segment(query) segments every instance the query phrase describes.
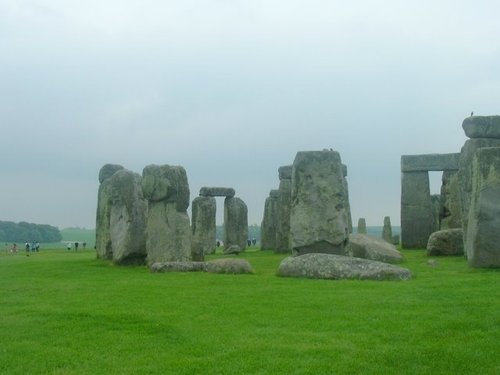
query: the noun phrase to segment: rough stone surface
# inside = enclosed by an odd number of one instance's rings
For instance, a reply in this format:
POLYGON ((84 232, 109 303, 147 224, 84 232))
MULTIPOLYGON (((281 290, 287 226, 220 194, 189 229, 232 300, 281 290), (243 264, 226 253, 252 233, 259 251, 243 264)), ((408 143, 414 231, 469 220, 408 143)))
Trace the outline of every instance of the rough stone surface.
POLYGON ((95 245, 96 249, 96 255, 98 259, 112 259, 111 237, 110 232, 110 219, 112 203, 111 189, 111 185, 107 177, 100 185, 98 191, 98 197, 96 217, 96 241, 95 245))
POLYGON ((156 262, 150 265, 151 272, 196 272, 205 271, 206 266, 206 262, 192 261, 184 261, 182 262, 156 262))
POLYGON ((99 174, 99 182, 101 183, 118 171, 125 168, 123 166, 115 164, 106 164, 100 169, 99 174))
POLYGON ((445 229, 462 228, 459 185, 458 172, 454 171, 444 171, 442 178, 441 197, 439 219, 439 229, 443 230, 445 229))
POLYGON ((402 177, 401 208, 401 243, 404 248, 425 248, 430 234, 435 231, 436 226, 433 207, 431 200, 428 172, 403 172, 402 177))
POLYGON ((110 224, 110 232, 112 259, 114 263, 121 264, 144 264, 146 256, 146 245, 145 232, 148 206, 146 201, 143 196, 141 184, 141 176, 136 173, 123 169, 118 171, 109 178, 111 197, 110 224))
POLYGON ((263 250, 276 249, 276 236, 278 216, 278 198, 270 193, 270 196, 266 198, 264 210, 263 219, 261 225, 261 249, 263 250))
POLYGON ((457 228, 455 229, 449 229, 437 231, 431 234, 427 246, 427 255, 432 256, 463 255, 464 253, 463 232, 461 228, 457 228))
POLYGON ((230 259, 219 259, 206 262, 205 267, 205 271, 211 273, 237 274, 251 274, 255 273, 252 267, 248 261, 243 259, 236 259, 232 258, 230 259))
POLYGON ((231 245, 227 247, 224 247, 223 252, 223 254, 228 255, 233 254, 237 255, 244 251, 245 249, 240 247, 239 245, 231 245))
POLYGON ((401 172, 425 172, 432 171, 459 170, 459 163, 460 153, 452 153, 450 154, 433 154, 411 155, 403 155, 401 158, 401 172))
POLYGON ((240 198, 234 197, 227 197, 224 202, 224 223, 225 227, 224 236, 224 248, 227 249, 234 245, 239 246, 242 251, 246 248, 248 237, 248 210, 246 204, 240 198))
POLYGON ((283 260, 279 266, 278 275, 281 276, 306 278, 321 279, 350 279, 373 280, 407 280, 412 277, 411 272, 407 269, 381 262, 370 260, 331 254, 310 253, 295 257, 288 257, 283 260))
POLYGON ((204 254, 213 254, 216 249, 216 202, 214 197, 196 197, 192 203, 192 231, 193 235, 192 242, 192 259, 196 261, 200 261, 204 259, 204 254))
POLYGON ((358 220, 357 233, 361 234, 365 234, 367 233, 366 222, 365 218, 359 218, 358 220))
POLYGON ((248 261, 243 259, 218 259, 213 261, 205 262, 188 261, 184 262, 159 262, 153 263, 150 267, 151 272, 203 272, 229 274, 251 274, 255 272, 248 261))
POLYGON ((142 187, 145 196, 148 200, 149 206, 146 233, 146 239, 147 261, 149 265, 158 262, 170 262, 189 261, 191 257, 191 245, 192 235, 190 223, 186 210, 189 205, 189 187, 186 173, 183 167, 165 165, 159 166, 151 165, 144 168, 143 172, 142 187))
POLYGON ((384 217, 382 234, 382 239, 389 243, 392 243, 393 237, 392 232, 392 228, 391 221, 389 216, 386 216, 384 217))
POLYGON ((441 202, 442 200, 440 195, 438 194, 432 194, 430 198, 431 198, 431 204, 432 208, 433 218, 434 227, 432 228, 432 232, 436 231, 440 229, 439 225, 440 221, 440 217, 442 210, 441 202))
POLYGON ((278 189, 272 189, 270 192, 269 197, 273 198, 278 199, 280 195, 280 193, 278 189))
POLYGON ((465 132, 465 135, 469 138, 489 138, 500 139, 500 116, 496 115, 497 116, 472 116, 464 119, 462 126, 465 132))
POLYGON ((279 167, 278 171, 279 177, 280 180, 287 179, 289 179, 289 181, 292 177, 292 170, 293 166, 291 165, 286 165, 288 166, 283 166, 279 167))
POLYGON ((345 254, 348 241, 349 229, 348 195, 346 191, 341 160, 339 153, 334 151, 308 151, 297 153, 293 166, 292 185, 292 201, 290 219, 290 233, 292 253, 296 255, 311 253, 345 254))
POLYGON ((279 192, 277 212, 276 237, 276 244, 275 251, 278 253, 288 253, 291 251, 290 242, 290 221, 291 199, 291 179, 281 179, 279 185, 279 192))
POLYGON ((200 196, 211 197, 234 197, 235 195, 235 191, 233 188, 217 187, 202 187, 199 194, 200 196))
POLYGON ((349 253, 354 257, 379 261, 387 263, 399 263, 404 259, 401 253, 397 250, 395 246, 380 238, 358 233, 349 235, 349 253))
POLYGON ((175 203, 178 212, 185 212, 189 206, 190 200, 190 194, 186 170, 181 166, 159 165, 148 165, 143 170, 142 186, 145 198, 150 202, 160 202, 175 203))
POLYGON ((460 169, 458 174, 460 195, 460 201, 462 224, 464 239, 464 243, 467 241, 469 212, 471 202, 472 190, 472 171, 473 169, 472 164, 473 158, 478 149, 488 147, 500 147, 500 139, 471 139, 466 141, 461 150, 460 165, 460 169))
POLYGON ((469 265, 475 267, 500 267, 500 155, 500 147, 498 148, 482 148, 477 151, 472 164, 472 196, 468 219, 468 231, 465 245, 465 249, 469 265))

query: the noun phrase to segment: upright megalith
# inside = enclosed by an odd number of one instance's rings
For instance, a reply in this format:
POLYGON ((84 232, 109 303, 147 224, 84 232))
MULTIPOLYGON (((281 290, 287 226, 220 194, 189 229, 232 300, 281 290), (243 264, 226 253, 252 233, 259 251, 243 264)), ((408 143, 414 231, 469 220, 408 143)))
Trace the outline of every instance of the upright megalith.
POLYGON ((291 199, 292 184, 291 180, 292 176, 292 165, 287 166, 283 166, 278 169, 279 178, 280 180, 278 192, 277 216, 276 229, 276 242, 275 251, 279 253, 287 253, 291 251, 290 240, 290 221, 291 199))
POLYGON ((367 231, 366 222, 365 218, 359 218, 358 220, 357 233, 360 234, 367 234, 367 231))
POLYGON ((146 245, 145 234, 148 206, 146 201, 143 196, 140 175, 125 169, 122 169, 113 174, 109 179, 110 195, 111 199, 110 222, 110 236, 113 262, 119 264, 141 264, 145 262, 146 254, 146 245))
POLYGON ((214 197, 206 196, 199 196, 194 199, 192 203, 192 231, 193 235, 192 242, 192 259, 196 261, 200 261, 204 259, 204 254, 214 254, 216 247, 216 202, 214 197))
POLYGON ((307 253, 326 253, 343 255, 347 253, 349 230, 348 194, 347 194, 340 154, 335 151, 325 150, 321 151, 314 151, 298 152, 293 163, 292 178, 292 191, 290 221, 290 233, 292 252, 295 256, 307 253))
POLYGON ((382 239, 386 241, 387 242, 392 244, 393 240, 392 229, 391 221, 389 216, 385 216, 383 222, 382 239))
POLYGON ((439 228, 441 230, 458 228, 462 228, 460 200, 459 181, 458 171, 443 171, 440 199, 439 228))
POLYGON ((149 265, 155 262, 182 261, 191 260, 191 240, 192 236, 189 218, 186 211, 189 205, 189 187, 185 169, 180 166, 160 165, 148 165, 143 171, 142 187, 145 197, 149 203, 148 217, 146 231, 146 239, 147 261, 149 265))
POLYGON ((476 267, 500 267, 500 151, 500 147, 493 148, 482 148, 477 150, 473 159, 472 166, 472 191, 470 207, 468 214, 468 219, 467 234, 465 242, 465 249, 469 265, 476 267))
POLYGON ((110 184, 108 180, 114 173, 125 168, 123 166, 114 164, 106 164, 99 170, 99 179, 100 185, 98 191, 96 218, 96 254, 98 259, 112 259, 112 254, 110 228, 110 221, 112 202, 112 192, 110 184))
POLYGON ((267 250, 276 248, 276 230, 278 215, 278 206, 279 190, 271 190, 270 195, 266 198, 265 203, 263 218, 261 225, 261 250, 267 250))
POLYGON ((238 246, 242 251, 246 248, 248 237, 248 210, 246 204, 240 198, 234 197, 227 197, 224 202, 224 221, 225 229, 224 248, 228 249, 233 246, 238 246))

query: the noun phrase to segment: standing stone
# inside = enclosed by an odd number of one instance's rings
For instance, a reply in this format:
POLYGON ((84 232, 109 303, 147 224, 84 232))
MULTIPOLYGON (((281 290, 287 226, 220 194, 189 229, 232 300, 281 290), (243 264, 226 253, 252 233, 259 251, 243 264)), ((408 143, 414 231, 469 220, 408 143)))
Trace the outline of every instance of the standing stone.
POLYGON ((458 175, 458 171, 444 171, 442 176, 441 197, 439 220, 440 220, 439 225, 440 230, 459 228, 462 228, 459 185, 458 175))
POLYGON ((194 199, 192 203, 192 230, 193 234, 191 255, 194 261, 199 261, 203 260, 205 254, 213 254, 216 249, 216 203, 215 198, 201 196, 194 199))
POLYGON ((441 201, 441 196, 438 194, 432 194, 431 197, 431 201, 433 216, 433 222, 434 226, 432 230, 432 232, 438 231, 440 228, 440 215, 442 210, 441 201))
POLYGON ((292 202, 290 220, 290 232, 292 252, 295 256, 310 253, 346 254, 349 232, 348 196, 345 187, 342 162, 338 152, 325 150, 319 151, 298 152, 294 160, 292 176, 292 202))
POLYGON ((367 234, 366 222, 365 218, 359 218, 358 220, 357 233, 362 234, 367 234))
POLYGON ((100 259, 112 259, 112 254, 110 228, 111 202, 112 202, 111 195, 111 188, 109 183, 107 180, 115 173, 123 168, 122 166, 113 164, 106 164, 100 169, 99 176, 99 180, 100 184, 98 192, 98 197, 96 217, 96 240, 95 244, 96 248, 96 256, 100 259))
POLYGON ((385 216, 384 219, 383 224, 382 239, 386 241, 387 242, 392 244, 393 240, 392 229, 390 218, 389 216, 385 216))
POLYGON ((348 169, 346 165, 342 163, 343 179, 344 189, 347 195, 347 198, 346 209, 348 213, 348 225, 349 233, 353 233, 353 228, 352 221, 350 205, 348 184, 347 177, 347 173, 348 169))
POLYGON ((148 200, 149 204, 148 220, 146 230, 146 241, 147 259, 148 265, 156 262, 185 261, 190 260, 192 235, 190 225, 190 221, 186 211, 189 205, 189 187, 186 172, 182 166, 158 165, 148 165, 143 171, 142 188, 145 196, 148 200))
POLYGON ((475 267, 500 267, 500 155, 500 148, 482 148, 477 150, 472 165, 472 196, 468 219, 468 231, 465 244, 465 248, 469 265, 475 267))
POLYGON ((266 199, 265 203, 263 219, 261 225, 261 250, 267 250, 276 248, 276 232, 278 209, 278 204, 279 190, 272 190, 269 195, 266 199))
POLYGON ((433 206, 431 201, 428 172, 402 172, 402 179, 401 210, 401 243, 404 248, 425 248, 429 237, 435 228, 433 206))
POLYGON ((275 251, 278 253, 289 253, 291 249, 290 244, 290 221, 291 199, 291 195, 292 185, 291 180, 292 170, 292 166, 283 166, 278 169, 280 179, 278 200, 276 234, 276 242, 275 251))
POLYGON ((246 205, 240 198, 234 197, 227 197, 224 202, 224 219, 225 231, 224 248, 227 249, 234 245, 238 246, 242 251, 246 248, 248 237, 248 210, 246 205))
POLYGON ((146 246, 145 233, 148 207, 147 202, 144 198, 141 185, 141 176, 136 173, 123 169, 118 171, 109 178, 111 197, 110 224, 110 232, 112 255, 113 262, 119 264, 144 264, 146 256, 146 246))
POLYGON ((472 190, 472 179, 473 169, 472 165, 473 158, 478 149, 489 147, 500 147, 500 139, 494 139, 481 138, 477 139, 471 139, 467 140, 461 150, 460 161, 459 179, 460 191, 460 197, 461 213, 464 242, 465 244, 467 242, 468 230, 468 225, 469 211, 471 202, 472 190))

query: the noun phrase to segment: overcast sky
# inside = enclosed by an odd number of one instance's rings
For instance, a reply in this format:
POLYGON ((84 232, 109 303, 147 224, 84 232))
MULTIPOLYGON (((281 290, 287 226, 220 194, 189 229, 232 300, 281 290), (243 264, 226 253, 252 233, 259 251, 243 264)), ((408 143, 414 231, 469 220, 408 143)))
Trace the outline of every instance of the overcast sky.
MULTIPOLYGON (((368 225, 380 225, 387 214, 395 225, 400 222, 400 155, 458 152, 466 139, 460 124, 472 111, 480 115, 500 114, 500 2, 496 0, 383 0, 246 0, 85 0, 0 0, 0 89, 1 167, 0 220, 22 221, 51 224, 63 228, 71 226, 94 228, 99 170, 106 163, 117 163, 140 174, 147 164, 182 165, 187 171, 192 201, 202 186, 232 186, 249 207, 249 224, 261 223, 265 198, 279 184, 277 168, 292 163, 297 151, 331 149, 339 151, 348 171, 350 202, 355 226, 359 217, 365 217, 368 225)), ((218 200, 219 222, 223 208, 218 200)))

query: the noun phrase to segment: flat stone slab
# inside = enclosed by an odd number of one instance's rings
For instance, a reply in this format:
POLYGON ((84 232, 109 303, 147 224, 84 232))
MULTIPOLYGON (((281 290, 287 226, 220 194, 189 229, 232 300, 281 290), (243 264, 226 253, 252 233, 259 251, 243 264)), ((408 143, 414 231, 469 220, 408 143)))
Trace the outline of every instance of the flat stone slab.
POLYGON ((217 187, 202 187, 199 194, 200 196, 211 197, 234 197, 235 195, 235 191, 233 188, 217 187))
POLYGON ((402 253, 397 250, 395 246, 382 239, 364 234, 358 233, 352 233, 349 237, 349 245, 350 254, 354 257, 373 260, 388 263, 398 263, 404 260, 402 253))
POLYGON ((447 154, 433 154, 411 155, 401 155, 401 172, 417 172, 434 171, 457 170, 459 169, 459 165, 460 153, 451 153, 447 154))
POLYGON ((357 258, 331 254, 310 253, 295 257, 287 257, 280 264, 278 272, 278 276, 319 279, 347 279, 370 280, 406 280, 411 279, 412 275, 408 269, 381 262, 357 258))
POLYGON ((151 272, 157 273, 168 272, 206 272, 211 273, 234 274, 251 274, 255 272, 249 262, 244 259, 226 259, 218 259, 206 262, 194 262, 189 261, 183 262, 159 262, 153 263, 150 267, 151 272))
POLYGON ((472 116, 467 118, 463 120, 462 126, 464 130, 466 136, 470 138, 491 138, 500 139, 500 116, 496 115, 497 116, 472 116))

